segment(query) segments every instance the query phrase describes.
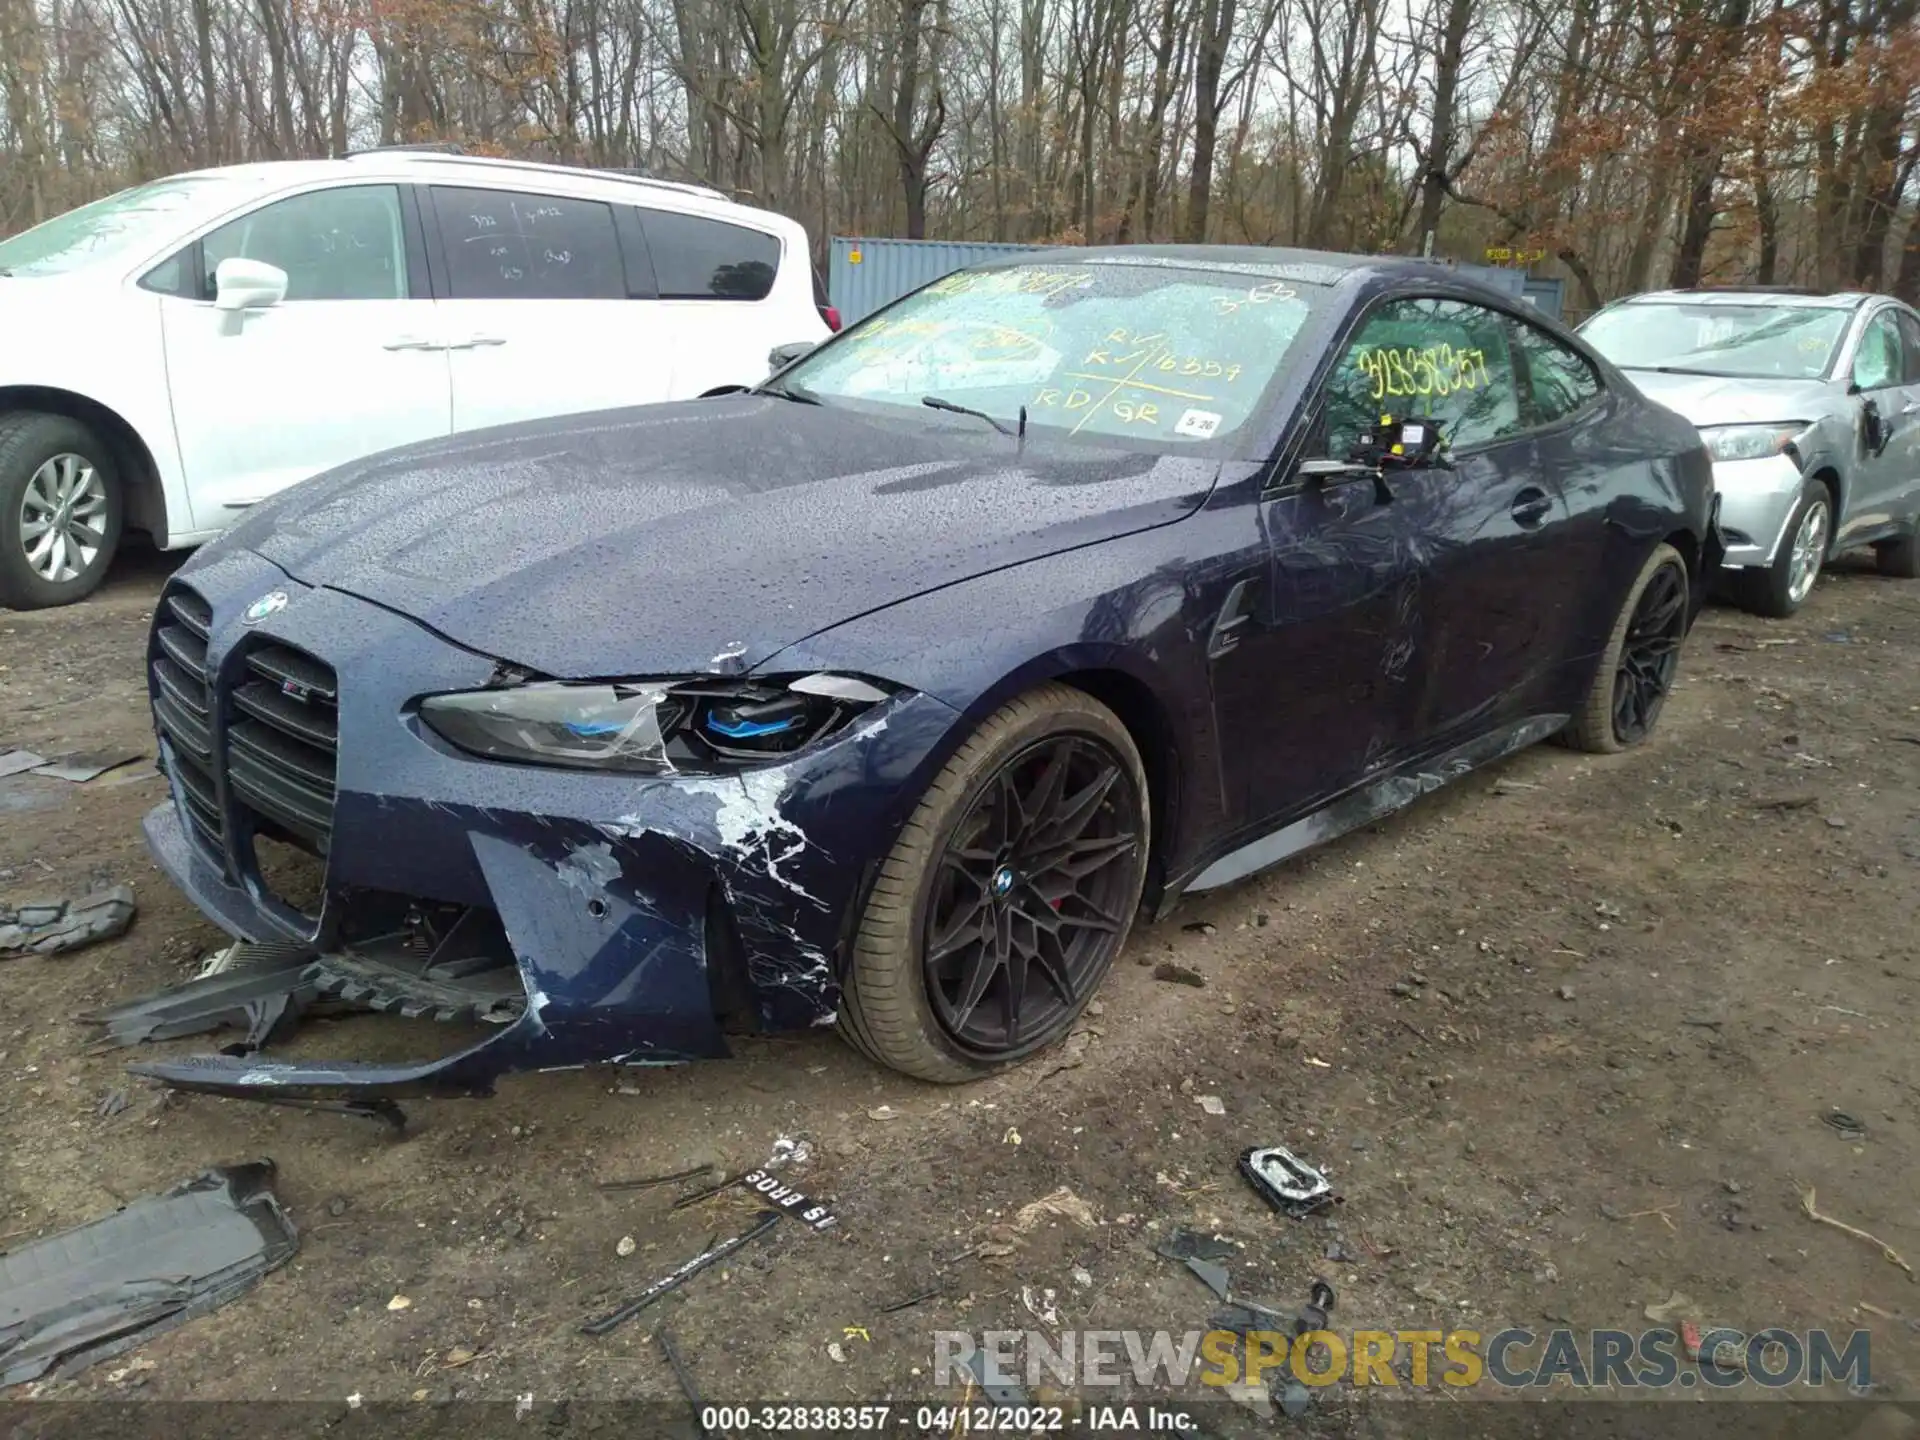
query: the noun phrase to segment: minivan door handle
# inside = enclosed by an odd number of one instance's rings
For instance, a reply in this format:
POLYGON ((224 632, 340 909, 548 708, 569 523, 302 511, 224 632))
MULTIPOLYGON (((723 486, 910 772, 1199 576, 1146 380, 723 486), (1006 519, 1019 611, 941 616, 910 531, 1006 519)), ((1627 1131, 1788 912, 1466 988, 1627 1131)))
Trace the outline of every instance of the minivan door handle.
POLYGON ((444 348, 436 342, 412 335, 402 335, 383 343, 383 348, 389 351, 412 350, 434 350, 444 348))
POLYGON ((1553 504, 1544 491, 1536 487, 1528 486, 1519 491, 1511 504, 1511 514, 1516 523, 1524 528, 1533 529, 1542 524, 1548 516, 1553 504))
POLYGON ((476 334, 459 341, 452 342, 447 348, 452 349, 459 349, 501 346, 506 343, 506 338, 502 336, 476 334))

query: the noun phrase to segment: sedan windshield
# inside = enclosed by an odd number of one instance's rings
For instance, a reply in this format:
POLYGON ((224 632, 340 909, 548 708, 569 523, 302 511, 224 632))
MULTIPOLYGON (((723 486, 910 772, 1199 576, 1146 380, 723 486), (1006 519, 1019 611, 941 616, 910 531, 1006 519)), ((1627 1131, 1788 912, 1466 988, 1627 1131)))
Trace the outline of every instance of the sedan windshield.
POLYGON ((974 415, 1013 432, 1024 406, 1028 428, 1183 447, 1225 439, 1258 408, 1324 288, 1271 267, 1207 269, 1155 263, 1039 263, 955 273, 867 319, 782 374, 775 388, 829 404, 854 403, 974 415))
POLYGON ((212 188, 227 183, 214 176, 180 176, 127 189, 72 210, 0 242, 0 273, 19 277, 61 274, 101 261, 154 235, 152 227, 200 202, 212 188))
POLYGON ((1847 308, 1825 306, 1672 302, 1662 301, 1625 304, 1597 313, 1579 332, 1603 355, 1621 368, 1663 370, 1742 378, 1819 379, 1826 373, 1851 313, 1847 308))

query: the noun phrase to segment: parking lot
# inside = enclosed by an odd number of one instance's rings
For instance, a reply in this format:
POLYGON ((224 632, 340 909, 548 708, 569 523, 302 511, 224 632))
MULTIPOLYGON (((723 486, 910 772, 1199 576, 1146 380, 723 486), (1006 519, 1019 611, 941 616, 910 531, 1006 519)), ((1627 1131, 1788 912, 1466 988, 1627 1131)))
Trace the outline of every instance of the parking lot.
MULTIPOLYGON (((82 785, 24 775, 0 783, 0 903, 74 892, 97 877, 132 884, 140 916, 124 938, 69 955, 0 963, 1 1229, 8 1242, 72 1225, 215 1163, 271 1155, 303 1239, 297 1260, 244 1300, 41 1394, 398 1400, 677 1396, 650 1331, 664 1318, 706 1397, 838 1401, 925 1393, 932 1330, 1033 1326, 1021 1289, 1049 1291, 1066 1328, 1202 1329, 1214 1297, 1151 1246, 1179 1223, 1220 1229, 1245 1245, 1230 1262, 1235 1291, 1292 1310, 1319 1274, 1338 1289, 1337 1324, 1358 1328, 1640 1327, 1676 1294, 1706 1324, 1872 1330, 1875 1384, 1905 1397, 1920 1354, 1920 1289, 1874 1245, 1808 1218, 1801 1197, 1920 1263, 1920 1079, 1912 1066, 1915 876, 1920 863, 1920 589, 1842 560, 1795 619, 1770 623, 1715 606, 1695 629, 1660 733, 1646 749, 1604 759, 1538 747, 1295 863, 1136 930, 1094 1014, 1058 1054, 970 1088, 922 1087, 860 1060, 829 1033, 745 1043, 731 1063, 516 1077, 491 1101, 410 1103, 404 1138, 359 1120, 144 1090, 121 1074, 125 1053, 88 1054, 78 1011, 186 978, 222 938, 147 862, 137 822, 164 790, 145 762, 82 785), (753 1208, 738 1192, 674 1212, 667 1191, 601 1192, 596 1181, 761 1160, 779 1136, 810 1142, 792 1183, 832 1203, 841 1223, 821 1235, 791 1225, 691 1284, 646 1320, 594 1339, 578 1325, 738 1226, 753 1208), (1325 1166, 1346 1199, 1332 1217, 1290 1221, 1265 1208, 1233 1168, 1244 1148, 1280 1143, 1325 1166), (1058 1215, 1022 1231, 1015 1212, 1064 1186, 1092 1208, 1092 1229, 1058 1215), (1201 985, 1155 978, 1162 960, 1198 973, 1201 985), (1857 1119, 1865 1137, 1825 1122, 1834 1108, 1857 1119), (102 1099, 123 1088, 132 1103, 103 1117, 102 1099)), ((147 624, 172 558, 131 552, 88 604, 0 618, 0 740, 49 754, 123 746, 153 753, 140 661, 147 624)), ((1319 1424, 1335 1425, 1345 1392, 1321 1391, 1319 1424)))

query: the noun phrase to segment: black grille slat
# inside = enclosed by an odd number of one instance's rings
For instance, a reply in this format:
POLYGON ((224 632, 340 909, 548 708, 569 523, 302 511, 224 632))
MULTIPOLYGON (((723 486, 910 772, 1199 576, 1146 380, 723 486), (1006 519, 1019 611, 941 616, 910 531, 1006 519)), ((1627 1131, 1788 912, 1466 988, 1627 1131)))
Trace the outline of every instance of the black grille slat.
POLYGON ((242 752, 236 751, 229 766, 228 779, 231 791, 261 816, 298 834, 318 845, 324 841, 330 824, 330 799, 275 772, 242 752))
POLYGON ((313 746, 332 752, 337 746, 337 725, 335 713, 326 707, 302 704, 285 696, 282 691, 259 680, 252 680, 233 692, 232 699, 238 708, 262 722, 313 746))
POLYGON ((336 700, 334 673, 330 668, 300 653, 281 646, 269 646, 253 651, 247 659, 250 669, 284 691, 291 685, 293 694, 306 694, 330 704, 336 700))
POLYGON ((194 719, 204 724, 208 717, 207 687, 200 679, 185 672, 170 657, 162 655, 153 661, 153 673, 158 688, 178 705, 191 713, 194 719))
POLYGON ((204 685, 206 678, 206 642, 180 626, 167 625, 160 628, 155 638, 163 652, 183 671, 204 685))
POLYGON ((170 613, 204 642, 210 636, 211 618, 211 607, 195 593, 187 590, 176 590, 168 596, 167 608, 170 613))
POLYGON ((160 726, 177 750, 202 766, 210 766, 212 759, 211 733, 205 723, 183 708, 163 681, 161 690, 155 701, 154 712, 160 726))
POLYGON ((281 732, 250 720, 241 720, 230 726, 227 735, 231 763, 244 756, 271 772, 281 773, 286 779, 311 789, 324 806, 331 807, 334 778, 333 754, 290 738, 281 732))

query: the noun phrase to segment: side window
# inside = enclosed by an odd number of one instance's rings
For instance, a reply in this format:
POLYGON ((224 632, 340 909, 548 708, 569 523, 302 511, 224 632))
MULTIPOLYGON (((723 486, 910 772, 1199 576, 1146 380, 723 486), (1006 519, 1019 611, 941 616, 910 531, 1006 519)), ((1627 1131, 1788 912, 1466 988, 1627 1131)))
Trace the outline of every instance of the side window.
POLYGON ((194 270, 193 247, 189 245, 149 270, 138 282, 142 288, 161 294, 184 298, 200 299, 199 279, 194 270))
POLYGON ((1898 321, 1905 357, 1904 383, 1911 385, 1920 385, 1920 319, 1908 312, 1900 312, 1898 321))
POLYGON ((1870 391, 1902 383, 1903 363, 1895 311, 1882 309, 1869 323, 1864 333, 1853 363, 1853 381, 1861 390, 1870 391))
POLYGON ((1515 321, 1512 326, 1520 376, 1531 407, 1530 424, 1547 425, 1583 408, 1600 394, 1601 387, 1595 372, 1587 360, 1532 324, 1515 321))
POLYGON ((687 214, 646 208, 639 210, 654 265, 660 297, 671 299, 761 300, 771 292, 781 256, 781 242, 767 232, 687 214))
POLYGON ((1385 414, 1437 419, 1452 449, 1490 442, 1524 428, 1504 315, 1462 302, 1436 299, 1392 300, 1371 313, 1349 345, 1329 381, 1325 418, 1329 455, 1339 460, 1350 454, 1361 432, 1385 414))
POLYGON ((611 206, 602 202, 498 190, 434 186, 431 191, 447 263, 449 292, 452 299, 625 299, 628 293, 611 206))
POLYGON ((402 299, 408 295, 404 237, 398 190, 392 186, 354 186, 312 192, 281 200, 241 217, 205 236, 201 243, 202 267, 198 288, 200 299, 214 298, 217 264, 227 258, 244 258, 272 264, 288 273, 287 301, 402 299))

